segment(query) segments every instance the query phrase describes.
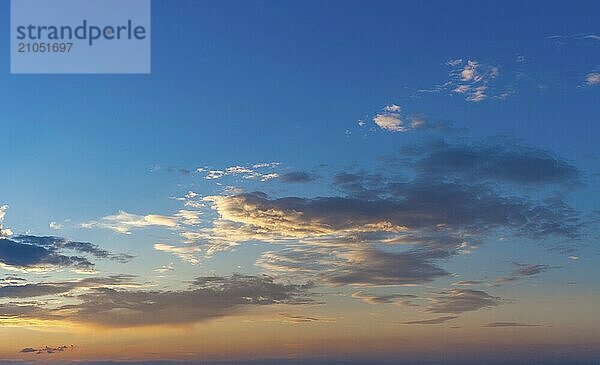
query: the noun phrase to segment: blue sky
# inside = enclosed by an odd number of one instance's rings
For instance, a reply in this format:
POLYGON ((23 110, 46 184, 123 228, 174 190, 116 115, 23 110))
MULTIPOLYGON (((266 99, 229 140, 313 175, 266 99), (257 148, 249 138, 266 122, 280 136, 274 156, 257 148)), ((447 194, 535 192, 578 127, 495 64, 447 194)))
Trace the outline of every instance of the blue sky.
MULTIPOLYGON (((444 312, 428 305, 454 298, 455 281, 477 281, 476 289, 496 299, 482 298, 481 306, 469 309, 463 327, 502 322, 514 330, 535 331, 535 326, 553 326, 556 336, 577 332, 597 336, 597 330, 582 317, 598 313, 589 304, 597 301, 599 157, 600 36, 597 16, 600 6, 592 1, 525 3, 354 1, 307 2, 154 0, 152 10, 152 73, 148 75, 10 75, 8 57, 0 57, 0 136, 5 150, 1 165, 0 206, 7 205, 2 225, 16 235, 64 237, 67 241, 88 242, 108 251, 136 256, 125 264, 110 259, 93 261, 96 278, 119 274, 136 275, 134 282, 159 290, 183 290, 195 277, 268 274, 297 284, 311 281, 325 297, 305 310, 322 319, 336 319, 331 336, 339 336, 341 350, 352 346, 341 340, 346 318, 356 317, 359 323, 373 313, 407 324, 435 314, 460 317, 459 311, 444 312), (407 225, 409 232, 423 236, 443 226, 462 238, 445 256, 420 255, 392 265, 418 265, 415 282, 377 278, 373 283, 344 267, 324 280, 309 267, 274 268, 272 260, 282 252, 293 252, 306 265, 311 260, 300 247, 314 248, 321 270, 330 270, 326 259, 356 262, 379 259, 372 251, 351 251, 355 241, 333 248, 321 242, 324 231, 331 242, 374 234, 371 224, 397 223, 396 228, 377 226, 391 240, 402 237, 394 209, 387 218, 384 204, 402 201, 396 193, 418 205, 409 207, 424 217, 407 225), (488 217, 489 210, 468 206, 451 222, 429 222, 429 215, 448 209, 450 216, 460 209, 441 193, 440 201, 413 192, 455 187, 489 200, 493 210, 513 202, 532 224, 488 217), (364 204, 352 212, 317 205, 321 198, 357 200, 364 204), (393 302, 362 307, 366 293, 396 296, 393 302), (271 208, 293 223, 283 227, 265 218, 271 208), (366 206, 378 220, 360 227, 366 206), (230 232, 246 232, 234 237, 225 235, 218 224, 233 224, 230 232), (553 302, 535 312, 529 306, 545 298, 553 302), (351 173, 364 191, 341 179, 351 173), (399 295, 415 295, 412 303, 399 303, 399 295), (471 209, 486 216, 466 218, 471 209), (457 150, 465 160, 452 160, 457 150), (288 184, 285 177, 303 178, 288 184), (342 301, 338 312, 331 303, 342 301), (569 311, 569 302, 581 313, 569 311), (424 309, 411 313, 411 305, 424 309), (427 159, 440 158, 440 165, 427 159)), ((21 272, 28 283, 83 279, 80 274, 60 265, 45 273, 21 272)), ((266 344, 264 356, 307 356, 313 347, 300 339, 320 328, 286 329, 291 341, 305 344, 307 351, 283 355, 266 344)), ((95 351, 87 335, 77 334, 83 345, 66 358, 94 358, 110 344, 109 338, 95 351)), ((373 237, 373 249, 399 254, 422 243, 414 238, 403 246, 373 237)), ((523 346, 533 343, 557 344, 541 332, 515 334, 523 346)), ((402 326, 377 333, 382 339, 394 339, 410 330, 402 326)), ((484 338, 489 345, 510 343, 507 332, 484 338)), ((445 320, 427 328, 433 340, 447 329, 445 320)), ((9 23, 0 23, 0 40, 8 48, 9 23)), ((202 333, 205 317, 186 319, 202 333)), ((137 333, 127 340, 143 348, 144 336, 137 333)), ((239 350, 235 357, 259 356, 261 351, 239 350)), ((179 357, 159 348, 155 358, 179 357)), ((369 343, 364 353, 376 353, 381 348, 369 343)), ((93 318, 87 323, 107 325, 106 319, 93 318)), ((232 322, 233 312, 214 314, 232 322)), ((0 3, 0 13, 8 14, 8 2, 0 3)), ((186 335, 168 333, 169 342, 186 335)), ((60 345, 64 343, 34 343, 30 346, 60 345)), ((557 345, 575 346, 577 339, 557 345)), ((476 339, 479 329, 466 331, 476 339)), ((598 342, 588 344, 598 354, 598 342)))

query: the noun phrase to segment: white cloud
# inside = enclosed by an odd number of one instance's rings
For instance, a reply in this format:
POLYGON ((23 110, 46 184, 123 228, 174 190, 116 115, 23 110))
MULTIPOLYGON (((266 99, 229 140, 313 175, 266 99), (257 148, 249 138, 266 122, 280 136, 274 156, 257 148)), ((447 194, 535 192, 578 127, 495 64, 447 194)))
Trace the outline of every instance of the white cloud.
POLYGON ((597 85, 600 84, 600 73, 594 72, 587 74, 585 80, 586 85, 591 86, 597 85))
MULTIPOLYGON (((211 180, 215 180, 223 178, 227 176, 233 176, 240 175, 243 179, 250 180, 258 180, 265 182, 279 177, 279 174, 271 171, 264 171, 264 169, 274 169, 282 163, 276 162, 271 162, 269 163, 259 163, 251 165, 250 167, 237 165, 225 168, 224 170, 207 170, 204 179, 211 180)), ((206 169, 197 169, 198 172, 202 172, 206 169)))
POLYGON ((390 112, 400 112, 401 108, 401 107, 395 104, 390 104, 392 105, 385 106, 384 109, 385 111, 390 112))
POLYGON ((64 228, 64 225, 53 221, 49 223, 49 228, 57 230, 64 228))
POLYGON ((407 132, 415 129, 425 124, 425 120, 420 117, 414 117, 410 118, 410 124, 406 125, 401 114, 400 113, 401 107, 395 104, 391 104, 383 108, 383 112, 378 114, 373 118, 373 122, 382 129, 392 132, 407 132))
POLYGON ((383 129, 394 132, 404 132, 407 130, 404 126, 399 114, 395 113, 387 113, 385 114, 377 114, 373 119, 376 125, 383 129))
POLYGON ((167 265, 163 265, 160 267, 153 270, 156 272, 163 273, 173 271, 175 270, 173 263, 172 262, 167 265))
POLYGON ((7 205, 3 205, 1 206, 0 207, 0 238, 4 237, 8 237, 12 235, 13 233, 10 229, 6 228, 4 228, 3 223, 8 207, 7 205))
POLYGON ((201 213, 196 211, 180 210, 172 216, 168 216, 155 214, 141 215, 134 214, 119 210, 118 214, 106 216, 97 221, 92 221, 80 224, 82 228, 91 228, 96 227, 109 229, 122 234, 130 234, 132 229, 150 227, 154 226, 161 227, 174 228, 180 225, 194 225, 200 222, 199 217, 201 213))
POLYGON ((480 102, 489 98, 504 98, 510 94, 510 90, 498 90, 492 86, 496 80, 500 75, 500 71, 498 67, 470 59, 465 62, 461 59, 454 59, 446 62, 446 65, 450 67, 449 79, 443 83, 432 87, 432 88, 418 90, 422 93, 426 92, 430 93, 449 92, 464 95, 465 100, 472 102, 480 102))
POLYGON ((198 258, 194 255, 201 252, 201 248, 194 246, 174 246, 160 243, 157 243, 153 245, 155 250, 170 253, 176 256, 182 260, 190 263, 194 265, 198 264, 199 262, 198 258))

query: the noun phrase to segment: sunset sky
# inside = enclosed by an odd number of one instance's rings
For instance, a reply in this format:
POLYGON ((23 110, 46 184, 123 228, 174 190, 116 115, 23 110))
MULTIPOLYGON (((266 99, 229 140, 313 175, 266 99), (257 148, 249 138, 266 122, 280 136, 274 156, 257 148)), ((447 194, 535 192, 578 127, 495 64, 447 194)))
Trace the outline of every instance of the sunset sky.
MULTIPOLYGON (((0 362, 20 364, 79 361, 146 364, 155 359, 168 361, 292 359, 308 365, 344 360, 359 364, 380 361, 431 361, 436 364, 520 362, 594 363, 600 359, 600 123, 600 3, 591 1, 562 2, 388 1, 246 1, 154 0, 152 4, 152 73, 148 75, 10 75, 8 55, 0 57, 0 250, 0 362)), ((0 22, 0 42, 8 49, 9 22, 0 22)), ((3 0, 0 13, 6 21, 10 4, 3 0)))

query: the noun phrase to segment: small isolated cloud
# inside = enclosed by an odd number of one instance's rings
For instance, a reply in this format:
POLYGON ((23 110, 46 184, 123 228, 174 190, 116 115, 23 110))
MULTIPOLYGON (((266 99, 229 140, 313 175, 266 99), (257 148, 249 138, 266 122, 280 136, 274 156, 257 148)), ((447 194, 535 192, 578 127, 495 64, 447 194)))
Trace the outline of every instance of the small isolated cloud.
POLYGON ((377 114, 373 119, 374 123, 381 128, 393 132, 405 132, 408 130, 404 125, 403 121, 402 121, 399 113, 387 113, 383 114, 377 114))
POLYGON ((156 272, 163 273, 173 271, 175 270, 173 263, 170 263, 166 265, 162 265, 162 266, 153 270, 156 272))
POLYGON ((385 111, 390 112, 400 112, 401 108, 401 107, 395 104, 390 104, 392 105, 385 106, 384 109, 385 111))
POLYGON ((199 260, 195 255, 201 252, 201 248, 194 246, 175 246, 159 243, 154 244, 154 250, 170 253, 178 257, 183 261, 191 263, 193 265, 199 264, 199 260))
POLYGON ((45 354, 52 354, 60 352, 62 352, 75 349, 75 345, 64 345, 62 346, 54 347, 46 346, 38 348, 34 348, 30 347, 24 348, 19 352, 21 353, 45 354))
POLYGON ((313 174, 308 172, 300 171, 297 171, 293 172, 287 173, 279 175, 279 179, 281 182, 288 183, 307 183, 316 180, 317 177, 313 174))
POLYGON ((59 230, 64 228, 64 225, 53 221, 49 223, 49 228, 56 230, 59 230))
POLYGON ((286 313, 279 313, 279 315, 283 317, 283 322, 296 324, 309 323, 334 323, 336 322, 335 318, 321 317, 314 316, 298 315, 294 315, 286 313))
POLYGON ((591 72, 593 73, 588 73, 585 78, 585 84, 588 86, 594 86, 600 84, 600 73, 596 72, 591 72))
POLYGON ((380 128, 392 132, 407 132, 419 128, 425 124, 425 119, 418 117, 412 117, 407 119, 411 122, 406 123, 404 118, 401 114, 401 107, 395 104, 392 104, 384 107, 382 112, 377 114, 373 119, 373 122, 380 128))
POLYGON ((418 320, 412 321, 402 322, 402 324, 409 325, 435 325, 444 323, 445 322, 459 317, 455 316, 441 316, 443 317, 431 318, 433 319, 418 320))
POLYGON ((426 311, 432 313, 460 313, 470 311, 475 311, 484 308, 494 307, 501 303, 501 299, 498 297, 494 297, 483 291, 466 289, 451 289, 441 293, 432 299, 432 303, 426 308, 426 311))
POLYGON ((559 267, 552 266, 543 264, 527 264, 513 263, 517 267, 510 276, 503 277, 496 279, 496 284, 500 284, 504 283, 517 281, 523 278, 537 275, 559 267))
POLYGON ((543 325, 539 324, 523 323, 519 322, 491 322, 493 323, 489 323, 482 325, 482 327, 489 328, 494 328, 513 327, 539 327, 543 325))
POLYGON ((467 280, 465 281, 461 281, 455 282, 450 285, 454 286, 469 286, 482 284, 484 282, 477 280, 467 280))
POLYGON ((1 206, 0 207, 0 238, 4 237, 8 237, 12 235, 13 233, 10 229, 6 228, 4 228, 3 223, 8 207, 7 205, 3 205, 1 206))
POLYGON ((412 300, 419 299, 419 297, 415 295, 409 294, 383 294, 381 295, 368 293, 358 292, 352 293, 352 297, 360 299, 367 303, 372 304, 400 304, 410 306, 416 306, 412 302, 412 300))

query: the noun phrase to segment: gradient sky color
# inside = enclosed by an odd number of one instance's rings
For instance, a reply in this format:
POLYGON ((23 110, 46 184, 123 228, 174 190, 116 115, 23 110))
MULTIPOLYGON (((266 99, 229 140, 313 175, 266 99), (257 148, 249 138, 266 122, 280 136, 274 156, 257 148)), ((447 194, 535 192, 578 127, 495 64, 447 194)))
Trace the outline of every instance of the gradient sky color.
MULTIPOLYGON (((8 51, 0 61, 0 137, 4 151, 0 169, 0 358, 18 363, 85 361, 168 361, 298 359, 303 363, 385 361, 431 361, 435 363, 593 363, 600 358, 600 276, 598 247, 600 212, 600 125, 600 35, 598 2, 542 2, 250 1, 153 0, 152 7, 152 75, 10 75, 8 51)), ((0 21, 1 44, 8 50, 9 23, 0 21)), ((9 2, 0 2, 0 14, 8 21, 9 2)))

